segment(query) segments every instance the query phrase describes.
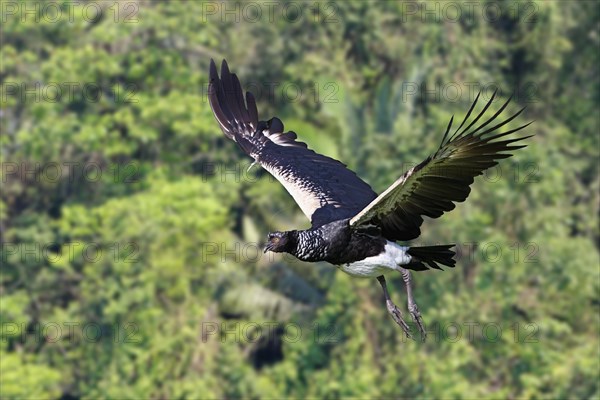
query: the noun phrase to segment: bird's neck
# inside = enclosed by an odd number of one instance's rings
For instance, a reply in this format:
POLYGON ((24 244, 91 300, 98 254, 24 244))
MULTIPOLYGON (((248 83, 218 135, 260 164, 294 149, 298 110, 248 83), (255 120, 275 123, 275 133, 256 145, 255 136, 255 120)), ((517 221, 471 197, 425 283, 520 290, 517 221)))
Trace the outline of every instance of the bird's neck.
POLYGON ((318 230, 302 230, 300 231, 292 231, 288 233, 294 244, 294 246, 290 249, 289 253, 293 255, 297 258, 303 261, 318 261, 323 260, 326 255, 326 244, 322 237, 322 233, 318 230))

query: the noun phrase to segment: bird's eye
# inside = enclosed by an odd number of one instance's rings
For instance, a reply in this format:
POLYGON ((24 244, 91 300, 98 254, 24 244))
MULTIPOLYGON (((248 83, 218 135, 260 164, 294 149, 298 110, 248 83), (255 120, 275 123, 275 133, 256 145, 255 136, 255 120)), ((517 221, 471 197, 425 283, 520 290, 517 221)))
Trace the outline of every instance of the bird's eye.
POLYGON ((273 243, 278 243, 280 239, 279 237, 274 237, 272 240, 273 243))

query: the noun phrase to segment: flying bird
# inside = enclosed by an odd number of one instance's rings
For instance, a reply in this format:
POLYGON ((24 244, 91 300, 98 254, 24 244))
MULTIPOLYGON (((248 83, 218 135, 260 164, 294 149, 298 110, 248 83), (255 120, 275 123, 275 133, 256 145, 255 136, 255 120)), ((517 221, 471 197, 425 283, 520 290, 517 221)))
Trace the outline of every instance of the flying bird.
POLYGON ((250 92, 243 93, 239 78, 231 73, 225 60, 222 61, 220 78, 215 64, 212 59, 210 65, 208 98, 214 115, 224 134, 278 180, 294 199, 311 223, 311 229, 269 233, 264 251, 289 253, 301 260, 310 262, 327 261, 352 276, 376 278, 382 287, 388 312, 409 338, 411 333, 399 307, 393 303, 387 289, 385 275, 398 272, 403 276, 408 298, 408 309, 424 340, 426 334, 422 317, 413 295, 410 270, 417 271, 455 266, 453 244, 417 247, 399 245, 396 241, 411 241, 420 235, 424 216, 436 218, 453 209, 456 203, 466 200, 475 177, 501 160, 511 156, 510 152, 526 146, 516 143, 531 136, 513 136, 532 122, 504 132, 498 131, 519 116, 524 109, 505 119, 501 117, 510 100, 506 101, 489 119, 482 118, 494 100, 496 92, 472 120, 471 115, 479 99, 478 95, 458 128, 452 132, 453 116, 448 124, 439 146, 433 154, 398 178, 387 190, 377 196, 370 186, 339 161, 310 150, 293 131, 285 131, 282 121, 277 116, 265 121, 259 119, 255 98, 250 92))

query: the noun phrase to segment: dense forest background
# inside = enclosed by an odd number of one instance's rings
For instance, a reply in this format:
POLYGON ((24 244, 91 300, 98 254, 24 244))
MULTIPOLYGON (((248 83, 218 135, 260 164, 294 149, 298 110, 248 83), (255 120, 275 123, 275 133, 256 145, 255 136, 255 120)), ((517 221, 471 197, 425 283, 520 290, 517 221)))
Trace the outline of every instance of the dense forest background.
MULTIPOLYGON (((595 1, 402 2, 398 1, 284 1, 244 3, 189 1, 25 2, 1 1, 1 130, 2 182, 0 232, 2 237, 0 397, 5 398, 279 398, 283 397, 372 398, 599 398, 600 265, 599 260, 599 4, 595 1), (344 161, 379 192, 435 149, 452 114, 461 120, 479 90, 486 100, 497 87, 500 95, 492 110, 514 93, 509 111, 528 106, 521 121, 535 120, 527 147, 477 180, 468 201, 440 220, 426 221, 419 244, 457 243, 459 254, 456 269, 414 274, 416 296, 430 336, 426 342, 408 340, 387 314, 377 281, 353 279, 327 264, 309 264, 260 252, 267 231, 309 226, 283 187, 258 167, 219 131, 206 98, 209 59, 226 59, 245 87, 257 96, 261 119, 277 115, 313 149, 344 161)), ((406 306, 401 276, 387 277, 394 301, 406 306)))

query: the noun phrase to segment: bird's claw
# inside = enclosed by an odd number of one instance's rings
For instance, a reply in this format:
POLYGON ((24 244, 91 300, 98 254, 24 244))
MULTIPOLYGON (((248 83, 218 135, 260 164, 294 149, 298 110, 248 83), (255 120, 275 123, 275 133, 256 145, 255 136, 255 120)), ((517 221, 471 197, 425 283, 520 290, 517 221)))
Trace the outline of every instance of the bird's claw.
POLYGON ((406 323, 403 318, 402 313, 398 307, 391 301, 387 301, 386 304, 388 311, 391 315, 394 320, 402 329, 406 335, 407 338, 412 338, 409 327, 406 323))
POLYGON ((413 319, 417 325, 420 333, 421 335, 421 341, 425 341, 427 334, 427 333, 424 326, 423 320, 416 304, 412 303, 413 304, 409 304, 408 309, 413 319))

